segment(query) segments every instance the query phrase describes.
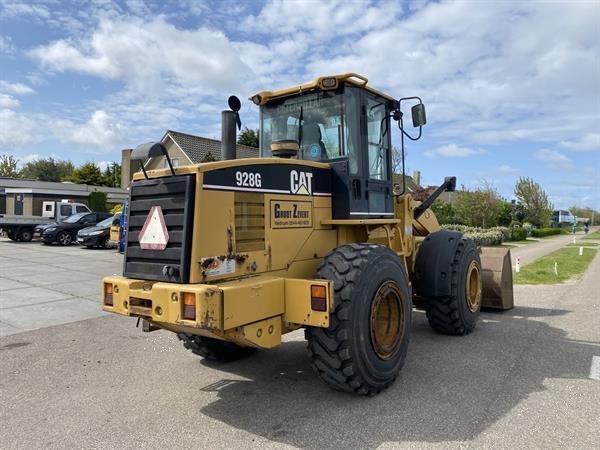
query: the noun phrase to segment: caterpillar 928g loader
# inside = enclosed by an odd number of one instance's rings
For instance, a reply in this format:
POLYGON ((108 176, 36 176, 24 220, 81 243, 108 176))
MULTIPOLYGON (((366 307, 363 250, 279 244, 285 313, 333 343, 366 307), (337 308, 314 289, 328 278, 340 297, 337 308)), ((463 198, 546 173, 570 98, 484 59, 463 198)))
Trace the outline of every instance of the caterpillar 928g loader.
POLYGON ((224 160, 174 168, 162 143, 141 144, 130 157, 142 163, 131 184, 123 275, 103 278, 103 310, 144 320, 144 331, 163 329, 176 333, 186 348, 203 357, 223 361, 235 360, 255 350, 279 346, 282 335, 303 327, 315 372, 335 389, 366 395, 378 393, 394 382, 405 360, 410 337, 413 302, 425 309, 430 325, 436 332, 463 336, 474 330, 482 304, 500 308, 512 307, 511 262, 504 249, 482 257, 475 243, 456 232, 442 230, 429 206, 445 190, 454 190, 455 178, 448 178, 430 198, 418 203, 403 188, 393 185, 391 165, 391 121, 398 121, 401 135, 417 139, 426 120, 424 106, 418 97, 397 100, 370 87, 366 78, 355 74, 322 77, 292 88, 255 94, 251 99, 260 109, 260 158, 235 159, 236 125, 240 101, 230 96, 230 111, 222 111, 222 148, 224 160), (404 131, 401 103, 412 102, 412 124, 420 130, 416 138, 404 131), (170 168, 145 171, 144 159, 164 156, 170 168))

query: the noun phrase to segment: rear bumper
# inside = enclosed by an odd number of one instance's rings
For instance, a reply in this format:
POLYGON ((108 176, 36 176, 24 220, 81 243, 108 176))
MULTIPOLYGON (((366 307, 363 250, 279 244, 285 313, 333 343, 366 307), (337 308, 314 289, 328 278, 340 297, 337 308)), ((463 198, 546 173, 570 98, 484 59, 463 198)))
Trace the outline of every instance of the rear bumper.
POLYGON ((293 279, 270 276, 261 276, 214 285, 194 284, 180 284, 129 279, 117 276, 103 278, 103 310, 127 316, 141 317, 160 327, 171 331, 213 337, 262 348, 270 348, 280 344, 283 331, 304 326, 329 327, 329 312, 333 309, 333 284, 327 280, 313 280, 293 279), (326 294, 325 311, 312 310, 311 289, 313 285, 324 286, 326 294), (195 297, 195 320, 183 319, 183 293, 193 293, 195 297), (112 306, 106 303, 106 284, 112 285, 112 306))

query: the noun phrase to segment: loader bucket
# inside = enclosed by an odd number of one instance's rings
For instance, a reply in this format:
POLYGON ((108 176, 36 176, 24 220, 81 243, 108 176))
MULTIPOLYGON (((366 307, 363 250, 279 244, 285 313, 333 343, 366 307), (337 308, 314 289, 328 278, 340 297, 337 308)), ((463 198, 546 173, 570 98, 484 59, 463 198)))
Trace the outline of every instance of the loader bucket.
POLYGON ((510 249, 502 248, 481 247, 481 253, 482 279, 482 308, 488 308, 506 310, 514 308, 513 287, 510 249))

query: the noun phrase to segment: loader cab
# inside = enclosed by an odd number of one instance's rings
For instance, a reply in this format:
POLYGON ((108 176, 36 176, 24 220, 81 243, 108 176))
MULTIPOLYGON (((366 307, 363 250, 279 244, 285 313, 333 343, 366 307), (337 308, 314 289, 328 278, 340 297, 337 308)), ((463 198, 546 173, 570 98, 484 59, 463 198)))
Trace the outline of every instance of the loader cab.
POLYGON ((277 156, 273 151, 280 142, 291 142, 297 150, 285 155, 297 159, 327 163, 332 167, 332 214, 334 219, 388 218, 394 216, 391 164, 391 137, 390 116, 398 104, 395 100, 373 90, 365 88, 366 83, 355 83, 337 80, 335 88, 306 90, 290 95, 275 96, 262 102, 260 110, 260 152, 262 157, 277 156))

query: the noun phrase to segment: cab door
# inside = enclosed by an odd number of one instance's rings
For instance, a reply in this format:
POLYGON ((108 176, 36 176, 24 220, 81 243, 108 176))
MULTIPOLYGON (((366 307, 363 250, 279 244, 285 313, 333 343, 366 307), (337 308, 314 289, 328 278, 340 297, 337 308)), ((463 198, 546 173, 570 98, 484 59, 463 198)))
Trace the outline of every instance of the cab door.
POLYGON ((393 216, 393 194, 392 190, 391 157, 390 109, 388 100, 365 91, 364 96, 363 116, 364 122, 361 128, 364 132, 365 151, 363 161, 366 168, 365 193, 368 209, 368 218, 384 218, 393 216))

